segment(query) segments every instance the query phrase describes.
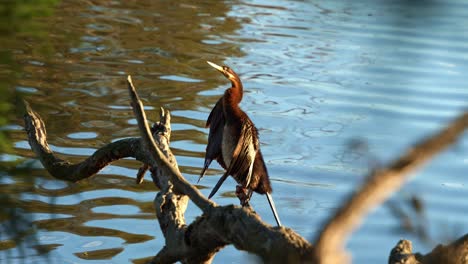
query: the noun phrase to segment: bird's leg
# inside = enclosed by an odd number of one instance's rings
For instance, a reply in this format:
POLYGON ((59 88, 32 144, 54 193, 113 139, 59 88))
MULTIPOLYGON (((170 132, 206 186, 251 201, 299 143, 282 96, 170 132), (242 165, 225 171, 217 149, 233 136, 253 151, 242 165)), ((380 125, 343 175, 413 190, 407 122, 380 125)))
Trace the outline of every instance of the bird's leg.
POLYGON ((239 199, 242 206, 245 207, 250 207, 249 202, 250 199, 252 195, 252 191, 250 188, 246 188, 239 184, 239 185, 236 186, 236 195, 239 199))

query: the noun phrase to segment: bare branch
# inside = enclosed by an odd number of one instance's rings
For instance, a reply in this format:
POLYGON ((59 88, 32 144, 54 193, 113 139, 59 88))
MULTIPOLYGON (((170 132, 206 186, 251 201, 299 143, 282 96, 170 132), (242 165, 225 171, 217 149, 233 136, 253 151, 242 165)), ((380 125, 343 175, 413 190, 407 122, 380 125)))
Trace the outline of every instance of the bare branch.
POLYGON ((468 234, 467 234, 448 245, 439 245, 436 247, 429 253, 423 256, 417 253, 415 254, 416 258, 424 264, 436 264, 440 263, 449 264, 464 264, 468 263, 468 234))
POLYGON ((430 253, 423 255, 419 253, 412 253, 412 245, 410 241, 406 240, 400 240, 394 248, 393 248, 389 257, 389 264, 437 264, 441 263, 448 264, 463 264, 468 263, 468 233, 466 235, 447 245, 439 245, 433 249, 430 253))
POLYGON ((134 157, 145 162, 144 155, 138 151, 141 149, 141 140, 138 138, 132 138, 120 140, 109 144, 99 149, 92 155, 82 162, 74 164, 56 157, 47 142, 47 135, 46 128, 40 116, 32 110, 27 102, 24 102, 26 107, 26 112, 24 117, 25 123, 25 129, 28 135, 28 140, 31 147, 47 171, 55 178, 67 181, 76 182, 94 175, 111 162, 126 157, 134 157))
MULTIPOLYGON (((148 147, 151 154, 158 169, 153 171, 161 188, 155 200, 155 206, 160 225, 166 239, 166 245, 157 255, 151 263, 168 263, 177 260, 187 263, 210 263, 216 252, 229 243, 239 248, 256 254, 269 263, 281 263, 304 262, 311 257, 312 247, 306 240, 290 229, 284 228, 272 228, 261 221, 256 214, 238 206, 228 206, 220 207, 211 201, 206 199, 197 189, 185 180, 178 170, 171 152, 168 147, 170 132, 156 133, 156 140, 150 135, 142 103, 139 99, 134 86, 129 75, 127 80, 133 108, 140 128, 144 145, 148 147), (187 205, 187 196, 205 213, 186 228, 183 214, 187 205), (178 192, 173 192, 173 188, 178 192)), ((161 122, 158 126, 171 126, 167 120, 161 122)), ((161 120, 170 115, 162 111, 161 120)), ((170 131, 170 129, 161 128, 161 131, 170 131)))
POLYGON ((317 263, 345 263, 349 261, 348 257, 344 251, 344 243, 353 230, 360 224, 364 216, 373 208, 380 204, 385 200, 403 184, 410 173, 424 164, 436 154, 455 142, 456 140, 468 126, 468 112, 462 115, 452 122, 449 126, 433 136, 409 149, 405 155, 395 161, 387 168, 376 170, 369 176, 367 181, 331 219, 320 235, 317 240, 315 251, 317 263))
MULTIPOLYGON (((153 259, 152 263, 171 263, 179 261, 183 263, 211 263, 216 253, 226 245, 231 244, 240 249, 256 254, 266 263, 344 263, 343 243, 369 210, 385 200, 391 193, 402 185, 406 174, 414 170, 454 141, 468 125, 468 113, 455 120, 449 127, 433 137, 417 145, 401 158, 392 163, 388 168, 377 170, 369 176, 369 180, 342 209, 338 211, 319 237, 316 249, 306 240, 290 229, 272 227, 262 222, 258 215, 248 209, 237 206, 219 206, 207 199, 181 175, 176 160, 169 147, 171 131, 169 111, 161 109, 160 122, 154 125, 150 133, 142 104, 129 76, 127 80, 133 106, 142 137, 121 140, 102 147, 81 163, 73 164, 56 157, 48 145, 45 126, 41 118, 26 104, 25 125, 31 147, 47 170, 56 178, 75 182, 93 175, 114 160, 126 157, 133 157, 144 163, 137 176, 139 182, 147 168, 151 171, 153 181, 160 190, 155 199, 154 206, 159 223, 166 240, 166 244, 153 259), (184 214, 187 207, 189 198, 203 211, 202 215, 188 226, 185 221, 184 214)), ((448 246, 439 246, 432 252, 424 256, 410 253, 412 248, 403 243, 397 246, 393 255, 405 259, 411 258, 425 264, 437 259, 441 256, 455 256, 458 261, 466 260, 468 234, 458 241, 448 246)))
POLYGON ((131 104, 138 122, 142 139, 148 149, 150 154, 160 168, 164 170, 164 174, 169 175, 172 182, 178 191, 189 196, 194 203, 204 212, 213 207, 214 203, 204 197, 194 186, 187 182, 176 168, 170 164, 170 163, 157 147, 155 143, 147 123, 146 115, 143 109, 143 105, 137 94, 132 82, 131 76, 128 76, 127 80, 130 96, 132 100, 131 104))
MULTIPOLYGON (((93 155, 82 162, 73 164, 56 157, 47 144, 47 140, 45 126, 40 116, 27 105, 27 112, 24 117, 28 136, 31 147, 49 173, 56 178, 69 181, 78 181, 93 175, 114 160, 125 157, 133 157, 144 163, 142 172, 148 167, 152 174, 153 181, 160 189, 154 202, 157 217, 162 231, 166 239, 166 245, 154 258, 153 263, 172 263, 178 261, 185 263, 210 263, 217 252, 227 244, 232 244, 236 247, 258 255, 267 262, 274 263, 286 263, 290 260, 299 260, 304 261, 310 258, 312 251, 312 247, 306 240, 290 229, 285 228, 277 229, 262 222, 255 213, 237 206, 228 206, 220 207, 205 198, 183 178, 178 169, 176 161, 169 147, 170 131, 170 115, 168 111, 161 110, 160 123, 154 125, 152 129, 156 142, 151 144, 155 154, 150 154, 140 138, 126 139, 109 144, 96 151, 93 155), (205 208, 204 214, 191 224, 187 226, 185 222, 184 213, 188 204, 188 197, 184 193, 188 194, 191 199, 199 199, 198 204, 205 208), (158 155, 162 155, 163 159, 156 162, 158 155)), ((141 114, 139 123, 146 124, 146 120, 141 114)), ((142 110, 141 102, 137 102, 137 107, 142 110)), ((134 99, 139 100, 135 93, 134 99)), ((146 137, 151 138, 147 133, 146 137)))
POLYGON ((397 244, 391 251, 389 259, 389 264, 398 264, 402 263, 409 264, 421 264, 416 258, 414 254, 412 252, 412 245, 411 241, 405 240, 400 240, 397 244))

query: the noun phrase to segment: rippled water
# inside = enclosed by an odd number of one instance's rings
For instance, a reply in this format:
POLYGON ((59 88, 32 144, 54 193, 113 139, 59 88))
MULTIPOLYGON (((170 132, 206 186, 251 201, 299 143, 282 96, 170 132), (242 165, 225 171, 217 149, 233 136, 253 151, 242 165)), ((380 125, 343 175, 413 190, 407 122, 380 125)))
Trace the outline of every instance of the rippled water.
MULTIPOLYGON (((369 167, 384 164, 423 137, 435 132, 465 109, 468 101, 468 87, 465 75, 468 69, 468 4, 462 1, 245 1, 200 3, 196 1, 142 3, 142 1, 63 1, 51 17, 43 19, 48 33, 40 44, 48 50, 45 56, 35 50, 36 43, 25 37, 8 44, 21 68, 16 87, 42 116, 47 126, 50 146, 63 158, 77 162, 107 143, 126 137, 139 136, 130 107, 124 77, 131 74, 153 122, 159 105, 171 110, 173 115, 172 147, 182 171, 188 180, 195 183, 202 165, 207 133, 204 124, 209 112, 228 84, 220 75, 206 64, 206 60, 228 64, 240 74, 246 90, 241 106, 259 128, 263 151, 273 183, 274 197, 284 224, 310 239, 314 238, 324 222, 346 196, 362 182, 369 167)), ((139 262, 157 253, 164 243, 151 206, 156 191, 149 179, 139 186, 133 183, 139 163, 127 159, 113 163, 94 178, 75 184, 56 181, 38 164, 26 141, 22 121, 7 127, 12 133, 17 154, 34 166, 34 185, 27 187, 13 176, 2 178, 3 185, 20 192, 24 209, 33 216, 38 227, 39 242, 53 248, 49 259, 59 263, 114 263, 139 262)), ((466 177, 468 139, 465 134, 462 140, 434 160, 428 167, 417 173, 396 197, 372 213, 348 243, 355 263, 385 263, 390 249, 402 238, 413 239, 415 250, 427 251, 435 242, 457 237, 468 232, 468 181, 466 177), (398 207, 424 225, 428 239, 402 229, 398 207), (422 212, 419 216, 410 209, 411 196, 422 203, 422 212)), ((217 255, 215 263, 241 263, 253 259, 229 246, 217 255)), ((238 203, 233 197, 234 181, 229 180, 214 199, 221 204, 238 203)), ((207 195, 222 172, 219 166, 214 165, 199 187, 207 195)), ((265 221, 274 223, 265 198, 255 195, 252 203, 265 221)), ((201 212, 191 205, 187 212, 188 223, 201 212)), ((7 249, 9 263, 14 263, 19 252, 7 249)), ((34 256, 27 260, 40 262, 45 260, 34 256)))

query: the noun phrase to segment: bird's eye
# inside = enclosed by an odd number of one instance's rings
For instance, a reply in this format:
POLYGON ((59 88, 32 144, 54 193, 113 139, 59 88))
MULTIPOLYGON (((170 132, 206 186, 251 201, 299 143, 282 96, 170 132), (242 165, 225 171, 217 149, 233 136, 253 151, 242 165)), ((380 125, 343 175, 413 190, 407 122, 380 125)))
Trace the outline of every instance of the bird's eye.
POLYGON ((227 72, 228 68, 227 66, 223 66, 223 70, 226 70, 227 72))

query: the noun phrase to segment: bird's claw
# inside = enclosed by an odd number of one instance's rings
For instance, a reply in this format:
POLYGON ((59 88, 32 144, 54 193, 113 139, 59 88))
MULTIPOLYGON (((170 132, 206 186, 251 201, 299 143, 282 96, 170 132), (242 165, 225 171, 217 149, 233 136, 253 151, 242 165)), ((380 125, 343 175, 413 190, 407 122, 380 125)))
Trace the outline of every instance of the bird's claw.
POLYGON ((250 193, 249 189, 245 188, 241 185, 237 185, 236 188, 236 195, 239 199, 242 206, 244 207, 249 205, 249 201, 251 196, 251 191, 250 193))

